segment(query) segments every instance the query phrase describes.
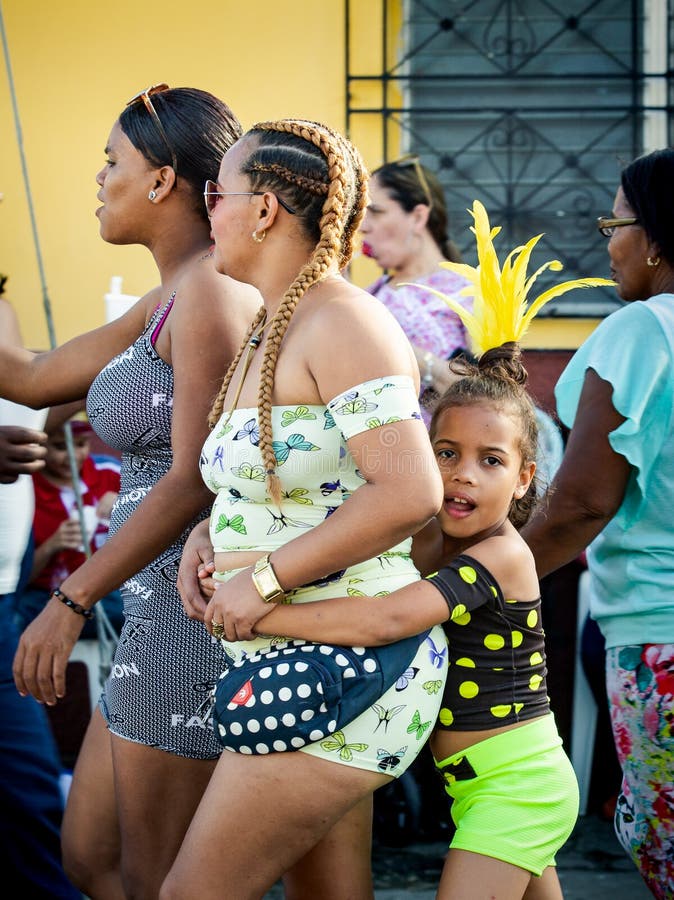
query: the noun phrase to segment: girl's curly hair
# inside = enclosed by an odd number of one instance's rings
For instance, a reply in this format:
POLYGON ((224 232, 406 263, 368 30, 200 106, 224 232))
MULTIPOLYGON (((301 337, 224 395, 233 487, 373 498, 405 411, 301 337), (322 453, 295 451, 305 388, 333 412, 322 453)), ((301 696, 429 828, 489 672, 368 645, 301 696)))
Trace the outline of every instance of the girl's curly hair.
MULTIPOLYGON (((484 403, 506 411, 520 423, 520 437, 519 448, 524 465, 536 460, 538 445, 538 427, 534 404, 525 388, 528 376, 522 362, 520 345, 515 342, 509 342, 485 352, 476 360, 459 356, 449 363, 451 371, 460 376, 437 402, 430 425, 430 433, 432 440, 435 434, 439 417, 447 409, 484 403)), ((529 520, 537 500, 536 478, 533 478, 525 496, 519 499, 513 499, 509 513, 509 519, 518 530, 529 520)))

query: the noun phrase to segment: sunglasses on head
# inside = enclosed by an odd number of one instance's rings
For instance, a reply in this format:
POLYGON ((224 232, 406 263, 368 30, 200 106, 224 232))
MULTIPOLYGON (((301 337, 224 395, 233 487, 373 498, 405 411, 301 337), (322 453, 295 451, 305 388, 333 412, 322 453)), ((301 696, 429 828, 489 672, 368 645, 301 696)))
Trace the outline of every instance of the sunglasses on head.
POLYGON ((415 172, 416 177, 424 195, 429 211, 433 209, 433 203, 431 191, 418 155, 414 154, 408 154, 388 163, 390 165, 404 167, 413 167, 415 172))
POLYGON ((127 102, 126 106, 128 107, 140 101, 142 101, 146 109, 153 119, 166 146, 171 156, 172 162, 172 167, 177 176, 177 157, 151 99, 153 95, 164 92, 170 89, 168 84, 163 83, 152 86, 138 93, 127 102))

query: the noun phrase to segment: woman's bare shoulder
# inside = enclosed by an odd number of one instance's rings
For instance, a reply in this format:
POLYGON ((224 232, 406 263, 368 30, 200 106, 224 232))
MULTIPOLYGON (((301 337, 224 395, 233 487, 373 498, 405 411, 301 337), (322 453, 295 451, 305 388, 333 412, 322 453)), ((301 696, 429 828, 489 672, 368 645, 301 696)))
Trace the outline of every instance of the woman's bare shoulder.
POLYGON ((324 356, 327 346, 352 355, 374 358, 379 354, 386 358, 397 358, 405 371, 413 374, 416 368, 408 340, 398 322, 382 303, 362 289, 342 279, 333 285, 326 283, 304 307, 307 331, 311 333, 311 341, 318 355, 324 356))
POLYGON ((379 300, 364 289, 342 278, 333 280, 327 279, 316 293, 316 305, 317 313, 325 320, 348 317, 356 321, 383 323, 397 325, 395 318, 379 300))
POLYGON ((376 328, 371 320, 338 316, 308 334, 306 357, 307 367, 319 390, 321 398, 325 402, 354 387, 376 379, 404 376, 410 379, 411 388, 416 396, 419 390, 419 379, 418 368, 411 346, 403 334, 399 335, 383 323, 380 328, 376 328))
POLYGON ((187 267, 176 287, 176 305, 178 314, 175 319, 189 320, 193 328, 207 331, 210 329, 214 335, 224 330, 242 337, 262 303, 262 299, 258 291, 250 285, 235 281, 231 278, 216 271, 210 256, 206 255, 187 267))
POLYGON ((164 298, 161 285, 157 285, 149 290, 140 297, 139 303, 146 313, 146 318, 148 319, 156 308, 161 305, 162 300, 166 300, 169 298, 164 298))

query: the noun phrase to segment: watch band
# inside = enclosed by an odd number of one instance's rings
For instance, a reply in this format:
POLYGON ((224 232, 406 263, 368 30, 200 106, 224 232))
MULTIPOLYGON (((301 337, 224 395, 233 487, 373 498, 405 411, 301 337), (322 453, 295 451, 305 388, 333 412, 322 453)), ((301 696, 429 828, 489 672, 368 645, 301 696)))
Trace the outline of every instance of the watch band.
POLYGON ((252 575, 252 581, 262 600, 267 603, 271 602, 275 602, 285 597, 286 593, 279 583, 270 560, 270 554, 265 555, 255 563, 252 575))

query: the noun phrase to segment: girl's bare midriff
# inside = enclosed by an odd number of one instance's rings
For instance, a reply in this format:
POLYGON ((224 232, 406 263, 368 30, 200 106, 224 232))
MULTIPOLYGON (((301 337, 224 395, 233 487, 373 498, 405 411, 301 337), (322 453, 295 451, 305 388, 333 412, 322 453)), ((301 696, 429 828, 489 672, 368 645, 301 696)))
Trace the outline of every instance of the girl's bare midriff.
POLYGON ((475 744, 502 733, 507 730, 512 730, 528 724, 536 719, 529 719, 509 725, 478 731, 451 731, 438 728, 431 737, 429 743, 434 758, 439 761, 467 749, 475 744))

